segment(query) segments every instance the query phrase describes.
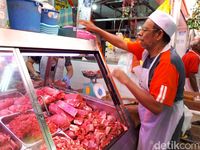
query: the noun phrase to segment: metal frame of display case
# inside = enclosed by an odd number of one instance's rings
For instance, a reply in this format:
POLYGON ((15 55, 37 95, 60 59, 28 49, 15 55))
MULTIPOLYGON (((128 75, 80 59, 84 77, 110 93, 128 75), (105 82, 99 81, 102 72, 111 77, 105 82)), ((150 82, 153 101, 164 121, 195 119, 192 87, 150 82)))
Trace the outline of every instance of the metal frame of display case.
POLYGON ((38 101, 37 102, 37 97, 35 93, 30 91, 34 91, 34 88, 30 77, 27 69, 23 58, 21 54, 19 49, 17 48, 8 48, 0 47, 0 52, 5 52, 12 53, 16 59, 16 63, 19 68, 20 74, 21 72, 23 82, 25 86, 25 88, 30 98, 33 109, 38 120, 39 126, 41 127, 43 136, 45 141, 48 148, 49 149, 56 150, 56 148, 52 138, 50 134, 50 132, 47 126, 44 115, 43 114, 42 110, 38 101))
MULTIPOLYGON (((29 92, 30 97, 32 100, 33 107, 36 112, 37 117, 40 123, 44 122, 44 117, 38 107, 39 104, 35 104, 34 101, 37 99, 35 93, 31 92, 34 88, 31 80, 25 65, 22 55, 30 53, 35 54, 39 53, 44 55, 48 53, 52 53, 52 56, 69 53, 71 54, 75 53, 86 54, 94 54, 97 61, 103 77, 107 86, 113 101, 115 107, 120 118, 121 122, 128 126, 129 125, 124 107, 122 102, 121 102, 119 93, 112 78, 109 75, 109 70, 104 59, 102 54, 97 49, 95 41, 91 40, 87 40, 67 37, 63 37, 59 36, 37 33, 22 31, 7 29, 0 29, 0 47, 10 48, 14 48, 16 52, 16 57, 19 58, 19 64, 21 69, 20 71, 23 75, 22 77, 26 84, 27 91, 29 92)), ((47 136, 46 140, 45 140, 48 145, 50 149, 54 149, 51 144, 53 143, 52 139, 47 136)), ((43 135, 44 136, 47 131, 45 131, 43 135)), ((45 128, 47 126, 42 126, 45 128)))

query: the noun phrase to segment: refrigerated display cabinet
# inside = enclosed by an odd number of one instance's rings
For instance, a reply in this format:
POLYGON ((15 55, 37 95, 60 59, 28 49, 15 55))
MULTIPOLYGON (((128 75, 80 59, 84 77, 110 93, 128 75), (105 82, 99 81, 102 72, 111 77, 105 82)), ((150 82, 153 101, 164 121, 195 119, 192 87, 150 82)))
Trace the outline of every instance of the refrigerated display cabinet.
MULTIPOLYGON (((6 29, 1 29, 0 32, 0 122, 1 128, 0 132, 6 139, 7 135, 12 142, 6 144, 9 146, 14 143, 15 149, 59 149, 59 142, 68 149, 69 144, 72 149, 120 149, 131 150, 136 149, 138 132, 135 128, 133 123, 130 118, 130 114, 124 107, 114 83, 113 79, 109 75, 109 70, 102 55, 96 46, 95 41, 36 33, 6 29), (57 78, 55 68, 52 72, 52 59, 59 58, 55 62, 58 68, 59 59, 61 60, 65 57, 70 57, 74 72, 70 82, 70 88, 66 88, 66 84, 62 78, 57 78), (39 69, 41 76, 43 75, 40 80, 35 80, 31 78, 25 64, 26 59, 30 56, 40 56, 46 60, 46 66, 42 70, 39 65, 34 67, 39 69), (92 66, 88 71, 88 62, 92 66), (85 58, 89 58, 87 61, 85 58)), ((66 72, 62 73, 64 77, 66 72)))

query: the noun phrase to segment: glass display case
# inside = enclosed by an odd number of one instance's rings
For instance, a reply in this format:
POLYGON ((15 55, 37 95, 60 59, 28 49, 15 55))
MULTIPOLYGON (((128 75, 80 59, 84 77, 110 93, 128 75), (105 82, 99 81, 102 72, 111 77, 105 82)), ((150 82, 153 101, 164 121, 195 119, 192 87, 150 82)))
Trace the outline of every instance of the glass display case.
POLYGON ((11 147, 14 149, 31 149, 35 150, 54 149, 59 149, 63 148, 68 150, 73 149, 116 149, 135 149, 137 141, 137 133, 128 113, 121 102, 119 94, 112 79, 109 75, 109 71, 103 57, 96 46, 94 41, 65 37, 5 29, 1 29, 0 34, 0 124, 1 128, 0 133, 4 139, 0 139, 5 142, 4 147, 0 145, 0 149, 6 149, 6 147, 11 147), (39 73, 39 78, 35 78, 30 75, 25 62, 31 57, 40 57, 40 63, 34 65, 34 67, 39 73), (66 76, 67 72, 65 68, 66 62, 70 58, 70 64, 73 69, 73 74, 71 78, 66 80, 66 76))

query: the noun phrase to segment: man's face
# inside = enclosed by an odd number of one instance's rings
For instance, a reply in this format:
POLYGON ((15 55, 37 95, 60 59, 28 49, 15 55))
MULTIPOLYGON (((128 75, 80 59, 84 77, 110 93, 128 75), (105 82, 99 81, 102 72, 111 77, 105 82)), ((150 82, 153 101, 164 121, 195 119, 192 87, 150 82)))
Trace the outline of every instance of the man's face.
POLYGON ((159 30, 157 29, 155 29, 154 24, 154 22, 149 19, 147 19, 143 25, 142 28, 138 33, 138 38, 141 42, 141 44, 143 47, 144 48, 148 50, 149 49, 154 45, 156 41, 155 38, 155 32, 159 30))

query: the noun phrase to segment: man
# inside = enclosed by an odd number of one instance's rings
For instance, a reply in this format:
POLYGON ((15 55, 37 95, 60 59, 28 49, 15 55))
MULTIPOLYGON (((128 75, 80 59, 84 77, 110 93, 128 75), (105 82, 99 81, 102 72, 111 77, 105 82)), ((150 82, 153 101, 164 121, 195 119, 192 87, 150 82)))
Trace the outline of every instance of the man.
POLYGON ((185 91, 194 92, 199 92, 198 86, 197 83, 196 75, 198 72, 200 61, 200 37, 196 37, 191 41, 190 46, 191 48, 182 58, 184 65, 186 73, 185 90, 185 91))
MULTIPOLYGON (((122 71, 116 68, 112 73, 112 75, 128 88, 138 101, 139 103, 138 109, 141 125, 139 135, 138 150, 149 150, 156 149, 158 144, 167 145, 172 140, 178 140, 175 136, 179 137, 182 128, 177 126, 182 124, 183 120, 183 94, 185 78, 184 71, 184 67, 181 59, 175 51, 176 50, 170 49, 170 38, 174 33, 176 29, 176 26, 171 16, 163 12, 157 10, 151 14, 145 22, 142 28, 138 34, 138 42, 125 42, 116 36, 105 31, 97 27, 89 21, 80 21, 81 24, 85 26, 87 30, 92 31, 97 33, 113 45, 133 53, 137 56, 138 60, 142 55, 143 65, 135 68, 135 72, 138 76, 140 87, 139 87, 122 71), (144 49, 138 47, 139 43, 144 49)), ((166 146, 164 149, 170 148, 166 146)))
MULTIPOLYGON (((70 85, 70 80, 73 75, 73 68, 71 62, 70 57, 61 58, 57 57, 53 57, 52 64, 52 66, 51 71, 56 72, 57 70, 61 72, 58 74, 62 74, 58 77, 58 80, 65 80, 66 84, 67 83, 69 87, 70 85), (58 68, 58 63, 59 59, 63 59, 64 61, 65 62, 61 64, 61 68, 60 70, 56 69, 58 68), (65 67, 67 72, 66 77, 65 75, 63 79, 63 77, 64 65, 65 67)), ((44 77, 44 71, 46 67, 47 64, 42 62, 49 57, 33 56, 29 56, 26 62, 26 65, 30 74, 31 77, 35 80, 41 80, 41 75, 43 79, 44 77), (39 64, 39 67, 40 73, 36 71, 33 65, 35 64, 33 63, 39 64)), ((56 75, 56 73, 53 74, 56 75)))
POLYGON ((32 56, 34 57, 29 56, 26 62, 26 65, 28 70, 31 77, 32 78, 36 80, 39 80, 40 78, 39 72, 35 70, 34 65, 35 64, 40 64, 41 56, 32 56))

